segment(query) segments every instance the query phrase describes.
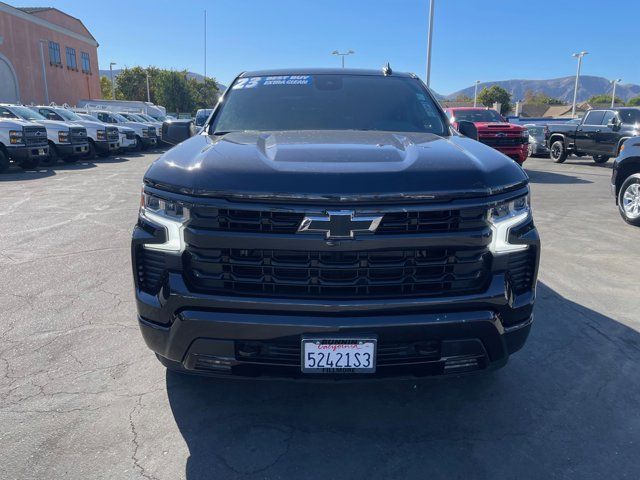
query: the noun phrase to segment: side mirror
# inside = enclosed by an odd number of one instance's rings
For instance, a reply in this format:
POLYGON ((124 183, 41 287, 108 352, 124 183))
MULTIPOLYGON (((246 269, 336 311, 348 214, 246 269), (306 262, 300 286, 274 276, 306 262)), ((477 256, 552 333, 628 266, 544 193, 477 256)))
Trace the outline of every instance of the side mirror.
POLYGON ((608 122, 607 126, 611 128, 615 129, 618 127, 619 127, 618 119, 614 117, 608 122))
POLYGON ((462 120, 458 122, 458 131, 463 135, 474 140, 478 141, 478 132, 476 127, 474 123, 472 122, 462 120))
POLYGON ((192 120, 168 120, 162 123, 162 140, 172 145, 176 145, 188 139, 192 135, 191 128, 192 120))

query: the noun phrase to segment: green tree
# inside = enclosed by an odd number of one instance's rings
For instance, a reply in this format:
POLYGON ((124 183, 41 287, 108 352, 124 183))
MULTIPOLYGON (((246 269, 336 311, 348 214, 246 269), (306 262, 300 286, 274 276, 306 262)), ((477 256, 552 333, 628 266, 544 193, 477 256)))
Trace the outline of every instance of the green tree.
MULTIPOLYGON (((606 94, 603 94, 599 95, 595 95, 591 97, 587 100, 588 103, 593 104, 610 104, 611 102, 611 95, 606 94)), ((618 97, 615 97, 615 103, 620 104, 624 104, 624 101, 618 97)))
POLYGON ((217 102, 220 95, 220 92, 216 80, 213 78, 206 78, 201 82, 194 79, 189 79, 189 85, 195 109, 206 108, 213 108, 217 102))
POLYGON ((635 97, 630 99, 627 103, 627 106, 640 106, 640 95, 639 97, 635 97))
POLYGON ((104 99, 112 99, 112 84, 110 79, 106 76, 102 76, 100 79, 101 97, 104 99))
POLYGON ((495 102, 502 104, 500 113, 505 114, 511 110, 511 95, 503 88, 497 85, 494 85, 488 88, 484 87, 478 95, 478 102, 487 107, 492 107, 495 102))
POLYGON ((542 92, 535 92, 532 90, 527 90, 524 95, 524 102, 529 104, 542 105, 561 105, 565 103, 562 100, 555 98, 549 96, 542 92))
POLYGON ((457 102, 461 103, 466 102, 473 102, 473 99, 468 96, 464 94, 460 94, 455 97, 454 101, 457 102))
POLYGON ((139 66, 137 67, 129 68, 127 67, 123 69, 115 79, 116 89, 116 97, 126 100, 146 101, 147 99, 146 79, 147 75, 146 70, 139 66))
POLYGON ((195 104, 186 71, 162 70, 158 78, 157 102, 165 107, 168 112, 174 112, 179 114, 181 112, 193 112, 195 104))

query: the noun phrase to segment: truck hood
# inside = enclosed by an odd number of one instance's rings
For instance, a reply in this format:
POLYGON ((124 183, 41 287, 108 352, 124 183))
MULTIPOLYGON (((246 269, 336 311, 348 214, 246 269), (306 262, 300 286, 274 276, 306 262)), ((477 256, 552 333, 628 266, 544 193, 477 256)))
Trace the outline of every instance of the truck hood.
POLYGON ((74 123, 84 127, 86 128, 97 129, 104 129, 108 126, 111 125, 102 122, 98 122, 87 120, 84 120, 75 122, 74 123))
POLYGON ((433 198, 488 195, 527 184, 528 178, 520 166, 498 152, 478 142, 461 136, 441 137, 432 134, 361 131, 290 131, 286 132, 237 132, 221 136, 197 135, 169 150, 151 165, 145 176, 145 182, 156 187, 192 195, 267 198, 318 198, 340 200, 359 198, 433 198))
POLYGON ((491 132, 489 131, 504 132, 521 132, 524 128, 524 127, 505 122, 474 122, 474 124, 479 131, 484 131, 491 132))
POLYGON ((38 125, 38 122, 33 122, 20 119, 15 119, 0 119, 0 128, 16 128, 20 129, 25 126, 33 126, 34 124, 38 125))
POLYGON ((42 125, 46 127, 57 128, 61 130, 67 130, 71 127, 82 127, 82 125, 75 123, 71 122, 67 122, 52 120, 39 120, 34 122, 42 125))

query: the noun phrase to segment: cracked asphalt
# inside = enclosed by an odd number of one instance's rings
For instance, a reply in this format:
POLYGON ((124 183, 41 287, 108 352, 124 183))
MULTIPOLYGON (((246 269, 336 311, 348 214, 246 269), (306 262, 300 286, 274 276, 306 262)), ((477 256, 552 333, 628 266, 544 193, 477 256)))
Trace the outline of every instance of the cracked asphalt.
POLYGON ((611 164, 601 166, 584 159, 571 159, 561 166, 544 159, 529 159, 525 164, 533 183, 533 207, 544 245, 535 323, 527 345, 500 371, 482 375, 403 382, 328 384, 215 380, 167 374, 143 342, 136 325, 129 254, 129 235, 137 213, 142 174, 158 153, 21 173, 18 169, 0 176, 0 475, 4 479, 179 479, 400 478, 637 479, 640 475, 640 343, 639 230, 621 221, 608 191, 611 164))

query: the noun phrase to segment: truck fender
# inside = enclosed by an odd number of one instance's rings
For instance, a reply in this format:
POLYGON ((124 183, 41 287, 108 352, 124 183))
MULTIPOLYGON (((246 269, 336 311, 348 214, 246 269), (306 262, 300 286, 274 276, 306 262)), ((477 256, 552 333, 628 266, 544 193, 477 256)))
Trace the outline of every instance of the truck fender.
POLYGON ((558 140, 562 140, 566 150, 567 147, 565 134, 555 133, 550 136, 548 146, 550 147, 554 142, 558 140))
POLYGON ((618 143, 615 154, 616 157, 619 156, 621 147, 624 142, 630 138, 631 137, 624 137, 623 139, 622 137, 618 143))

